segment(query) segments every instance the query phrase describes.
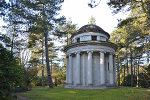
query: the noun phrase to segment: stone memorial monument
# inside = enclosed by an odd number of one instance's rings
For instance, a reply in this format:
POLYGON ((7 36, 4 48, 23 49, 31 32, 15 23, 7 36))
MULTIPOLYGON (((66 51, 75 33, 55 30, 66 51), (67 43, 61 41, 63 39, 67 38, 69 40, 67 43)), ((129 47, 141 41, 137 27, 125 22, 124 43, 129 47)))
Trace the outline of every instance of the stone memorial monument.
POLYGON ((102 89, 117 88, 116 77, 116 73, 115 56, 115 52, 117 49, 117 45, 114 44, 108 41, 110 37, 110 35, 101 28, 99 26, 90 24, 82 27, 75 33, 71 36, 72 43, 64 48, 64 52, 65 51, 67 56, 66 77, 66 83, 65 88, 82 89, 102 89))

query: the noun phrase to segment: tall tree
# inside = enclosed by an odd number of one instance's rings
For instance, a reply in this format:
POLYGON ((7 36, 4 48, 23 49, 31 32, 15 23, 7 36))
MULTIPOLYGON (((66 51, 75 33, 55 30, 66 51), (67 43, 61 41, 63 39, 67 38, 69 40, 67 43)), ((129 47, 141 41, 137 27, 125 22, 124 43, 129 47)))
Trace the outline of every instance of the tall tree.
MULTIPOLYGON (((147 39, 145 40, 149 41, 150 37, 150 4, 149 0, 111 0, 108 2, 108 6, 112 9, 114 14, 116 14, 120 12, 128 11, 132 11, 137 8, 140 9, 138 8, 142 9, 142 11, 140 10, 141 12, 138 13, 141 14, 139 13, 144 12, 146 17, 146 21, 147 23, 145 24, 145 28, 147 31, 147 39)), ((101 0, 90 0, 92 1, 88 4, 89 6, 89 7, 93 8, 99 5, 101 0)), ((149 67, 149 42, 145 43, 147 44, 147 61, 149 67)), ((134 17, 136 18, 139 16, 134 17)))
MULTIPOLYGON (((129 60, 131 65, 131 82, 132 84, 131 85, 133 86, 133 70, 132 66, 134 65, 132 65, 135 61, 136 62, 133 58, 134 57, 137 55, 138 54, 134 52, 138 50, 139 52, 138 48, 143 48, 143 45, 141 45, 142 39, 143 41, 144 33, 143 35, 141 29, 140 31, 141 27, 139 26, 134 25, 137 23, 132 24, 134 23, 130 22, 132 23, 125 25, 121 27, 120 27, 113 32, 112 31, 111 37, 112 35, 111 40, 111 41, 117 44, 119 48, 118 49, 117 53, 115 53, 119 56, 120 62, 124 62, 128 64, 127 59, 128 61, 128 58, 130 58, 129 60), (130 55, 127 56, 127 50, 130 51, 130 55), (136 50, 133 49, 136 47, 136 50), (129 48, 130 46, 130 50, 128 50, 129 48), (134 56, 133 55, 134 53, 134 56)), ((125 68, 124 71, 125 73, 125 68)), ((128 69, 127 72, 128 74, 128 69)))
MULTIPOLYGON (((149 0, 109 0, 111 1, 107 4, 113 9, 113 11, 115 14, 119 12, 124 10, 125 8, 127 12, 128 10, 133 11, 138 10, 135 12, 139 12, 137 17, 136 15, 134 18, 137 18, 141 16, 141 12, 145 13, 143 14, 146 18, 145 25, 144 24, 147 36, 146 38, 148 38, 145 40, 149 40, 150 38, 150 4, 149 0)), ((145 43, 147 44, 147 61, 149 67, 149 42, 145 43)))
POLYGON ((19 52, 19 49, 24 46, 21 46, 22 45, 20 44, 24 45, 21 41, 25 38, 20 38, 20 36, 24 36, 26 37, 24 33, 25 33, 26 29, 22 28, 23 27, 27 27, 26 25, 27 21, 26 20, 25 21, 23 17, 19 16, 21 14, 19 10, 19 7, 17 1, 16 2, 13 0, 12 0, 9 2, 7 1, 6 3, 5 0, 1 0, 3 1, 0 1, 1 6, 0 7, 0 13, 1 11, 0 15, 3 19, 3 21, 7 23, 7 25, 2 27, 6 29, 6 35, 10 37, 11 38, 11 42, 10 46, 11 52, 19 52), (20 48, 19 46, 20 45, 20 48))
MULTIPOLYGON (((58 25, 57 30, 55 34, 56 35, 59 37, 63 37, 62 36, 65 38, 65 42, 68 42, 65 44, 69 45, 67 44, 71 44, 72 40, 71 42, 71 38, 70 40, 72 34, 76 32, 77 28, 77 24, 73 24, 71 18, 68 19, 70 20, 67 20, 65 24, 61 25, 58 25)), ((63 39, 63 41, 64 41, 64 40, 63 39)), ((60 40, 60 42, 61 42, 61 41, 60 40)))
POLYGON ((54 42, 50 42, 48 46, 49 50, 49 56, 51 64, 51 68, 50 66, 51 70, 51 72, 50 72, 52 75, 52 69, 53 61, 56 61, 55 57, 56 59, 57 57, 56 49, 57 50, 59 50, 55 47, 57 46, 54 46, 54 42))
POLYGON ((64 17, 56 18, 56 15, 58 15, 57 11, 61 10, 60 7, 61 9, 60 3, 61 5, 62 1, 50 0, 36 0, 32 1, 26 0, 27 1, 22 1, 20 2, 28 8, 28 13, 30 14, 26 15, 28 19, 29 18, 32 19, 32 25, 29 30, 31 32, 37 34, 42 34, 45 39, 45 48, 46 60, 47 72, 49 84, 49 88, 53 88, 51 75, 50 72, 49 62, 48 49, 48 33, 52 32, 55 27, 55 24, 58 23, 62 24, 64 20, 64 17))
POLYGON ((45 53, 44 46, 44 38, 42 34, 38 34, 30 33, 29 37, 29 41, 27 47, 28 45, 28 47, 33 53, 31 54, 37 55, 37 59, 40 58, 42 59, 39 59, 41 63, 42 75, 42 87, 44 87, 44 51, 45 53))

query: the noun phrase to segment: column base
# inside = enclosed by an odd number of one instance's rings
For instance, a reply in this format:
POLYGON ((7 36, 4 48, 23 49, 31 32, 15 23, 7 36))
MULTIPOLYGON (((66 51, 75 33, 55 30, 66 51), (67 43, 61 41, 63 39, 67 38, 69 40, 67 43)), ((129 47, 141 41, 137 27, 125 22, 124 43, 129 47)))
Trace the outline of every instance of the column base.
POLYGON ((106 87, 119 87, 115 84, 110 84, 106 87))
POLYGON ((81 85, 67 85, 66 83, 65 88, 74 89, 115 89, 119 87, 116 85, 111 85, 105 86, 107 85, 101 86, 102 85, 96 86, 93 85, 95 84, 89 84, 85 86, 81 85))
POLYGON ((89 83, 88 86, 93 86, 93 84, 91 83, 89 83))
POLYGON ((81 83, 76 83, 76 85, 81 85, 81 83))
POLYGON ((99 85, 101 86, 105 86, 105 83, 101 84, 99 85))
POLYGON ((71 83, 67 83, 67 85, 74 85, 71 83))

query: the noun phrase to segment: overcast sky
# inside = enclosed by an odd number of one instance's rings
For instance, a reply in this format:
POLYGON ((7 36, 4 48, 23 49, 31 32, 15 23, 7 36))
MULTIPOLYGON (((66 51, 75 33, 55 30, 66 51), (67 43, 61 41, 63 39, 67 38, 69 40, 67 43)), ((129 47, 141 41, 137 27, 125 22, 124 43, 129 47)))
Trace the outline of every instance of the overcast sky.
MULTIPOLYGON (((115 26, 116 28, 118 21, 116 20, 122 18, 123 19, 127 17, 127 12, 126 14, 120 13, 116 15, 113 16, 112 11, 108 6, 107 3, 108 0, 101 0, 100 4, 97 7, 93 8, 88 7, 88 3, 92 0, 64 0, 64 3, 62 5, 62 10, 60 11, 60 15, 64 15, 68 20, 71 16, 71 18, 73 22, 73 23, 78 24, 79 27, 83 27, 81 26, 88 24, 89 20, 91 17, 92 15, 96 20, 96 25, 100 26, 103 30, 104 29, 106 32, 111 33, 113 30, 115 26)), ((100 0, 95 0, 98 1, 100 0)))

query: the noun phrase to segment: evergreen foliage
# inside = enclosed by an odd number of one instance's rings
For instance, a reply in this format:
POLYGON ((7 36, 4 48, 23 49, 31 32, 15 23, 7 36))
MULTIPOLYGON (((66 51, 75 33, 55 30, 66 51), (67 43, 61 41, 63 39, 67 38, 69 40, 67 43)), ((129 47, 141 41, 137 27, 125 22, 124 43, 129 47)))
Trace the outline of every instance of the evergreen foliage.
MULTIPOLYGON (((131 86, 131 75, 127 75, 129 76, 126 76, 123 80, 121 84, 121 86, 131 86)), ((134 88, 136 85, 136 77, 137 76, 133 75, 133 81, 134 79, 133 83, 134 88)))
MULTIPOLYGON (((42 76, 38 76, 32 81, 32 85, 35 86, 42 86, 42 76)), ((48 86, 48 80, 47 76, 44 76, 44 86, 48 86)))
POLYGON ((96 20, 92 15, 88 23, 89 24, 97 25, 96 24, 96 20))
MULTIPOLYGON (((72 21, 70 17, 69 20, 67 20, 65 24, 59 25, 57 26, 56 30, 55 35, 59 37, 65 37, 65 42, 68 42, 64 44, 67 44, 65 45, 71 44, 72 41, 71 40, 72 33, 73 35, 77 30, 77 24, 72 23, 72 21)), ((61 41, 60 40, 60 42, 61 42, 61 41)))
MULTIPOLYGON (((139 75, 139 79, 138 82, 139 80, 138 84, 139 82, 138 86, 144 88, 148 88, 150 85, 150 67, 148 67, 144 69, 144 72, 139 74, 138 77, 139 75)), ((126 76, 123 80, 121 84, 123 86, 131 86, 131 75, 127 75, 129 76, 126 76)), ((133 75, 133 81, 134 79, 133 85, 134 87, 137 86, 137 80, 136 75, 133 75)))
POLYGON ((12 52, 8 50, 1 45, 0 46, 0 81, 1 79, 0 84, 0 99, 3 100, 9 100, 13 99, 13 96, 11 95, 12 91, 12 88, 16 86, 17 86, 21 87, 22 85, 22 72, 23 74, 21 66, 19 66, 19 62, 16 60, 20 58, 15 58, 12 54, 12 52))
MULTIPOLYGON (((136 66, 143 66, 145 62, 149 65, 149 40, 150 36, 149 31, 149 14, 148 16, 149 11, 145 11, 146 9, 148 10, 149 3, 145 0, 136 1, 125 0, 118 2, 117 0, 115 1, 111 0, 108 4, 113 9, 115 14, 116 14, 126 8, 131 11, 130 16, 125 19, 120 21, 118 25, 118 29, 117 29, 111 33, 111 40, 112 42, 117 44, 118 45, 118 49, 117 53, 116 53, 118 57, 117 62, 118 62, 117 67, 119 67, 119 69, 123 68, 124 69, 124 73, 120 72, 124 77, 125 80, 125 76, 130 77, 131 75, 131 79, 129 79, 131 82, 131 86, 136 86, 134 85, 135 83, 134 76, 135 70, 139 70, 139 67, 136 66), (147 61, 143 61, 142 59, 144 58, 143 56, 146 52, 147 54, 147 61), (136 68, 134 67, 135 65, 136 67, 136 68), (130 75, 130 76, 127 75, 131 74, 130 75), (146 6, 147 4, 147 8, 146 6), (129 71, 130 69, 130 73, 129 71)), ((143 71, 139 73, 138 72, 137 79, 138 79, 139 75, 140 75, 145 72, 143 71)), ((136 83, 141 85, 142 87, 140 80, 139 81, 140 83, 136 83)), ((124 84, 124 83, 125 82, 121 83, 124 84)), ((127 81, 129 82, 128 79, 127 81)), ((147 80, 149 80, 148 78, 147 80)))
MULTIPOLYGON (((57 14, 58 16, 58 11, 61 10, 61 5, 59 5, 63 2, 62 1, 52 0, 37 0, 31 1, 29 0, 23 1, 22 0, 20 1, 23 7, 24 5, 26 8, 27 13, 24 13, 25 18, 28 20, 28 19, 31 20, 29 31, 32 35, 33 33, 32 38, 33 36, 34 40, 36 40, 36 37, 33 35, 40 34, 41 34, 42 37, 44 37, 45 45, 46 64, 47 68, 47 72, 49 84, 49 88, 53 88, 51 75, 50 72, 49 62, 48 47, 48 34, 49 32, 52 33, 54 28, 57 23, 61 24, 63 23, 65 18, 64 17, 56 18, 57 14)), ((29 40, 29 48, 31 45, 31 43, 29 40)), ((32 41, 32 43, 36 43, 34 42, 36 41, 32 41)))

